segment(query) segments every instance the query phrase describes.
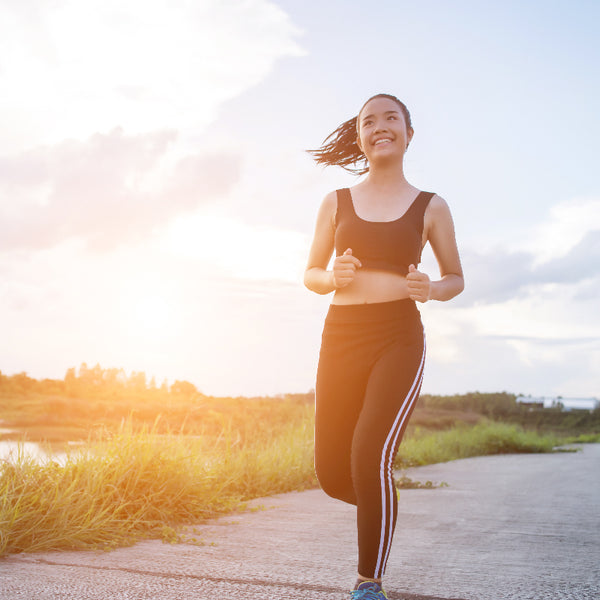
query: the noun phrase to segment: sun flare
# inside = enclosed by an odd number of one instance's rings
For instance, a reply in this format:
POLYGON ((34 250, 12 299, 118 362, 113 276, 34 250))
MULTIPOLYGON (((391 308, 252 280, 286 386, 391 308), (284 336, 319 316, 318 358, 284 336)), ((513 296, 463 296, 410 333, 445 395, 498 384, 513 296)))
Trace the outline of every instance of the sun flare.
POLYGON ((122 305, 122 318, 124 322, 124 329, 131 339, 135 339, 144 344, 165 340, 176 333, 179 328, 179 320, 177 311, 173 300, 160 292, 132 290, 122 305))
POLYGON ((297 282, 301 280, 307 246, 306 236, 297 232, 266 228, 259 229, 226 217, 199 213, 182 219, 177 219, 172 222, 165 237, 165 249, 174 255, 182 258, 208 262, 222 273, 244 279, 269 279, 293 282, 297 282))
POLYGON ((171 323, 172 317, 171 310, 168 303, 164 298, 156 296, 142 297, 137 304, 135 311, 135 319, 139 326, 143 327, 147 331, 161 332, 168 328, 171 323))

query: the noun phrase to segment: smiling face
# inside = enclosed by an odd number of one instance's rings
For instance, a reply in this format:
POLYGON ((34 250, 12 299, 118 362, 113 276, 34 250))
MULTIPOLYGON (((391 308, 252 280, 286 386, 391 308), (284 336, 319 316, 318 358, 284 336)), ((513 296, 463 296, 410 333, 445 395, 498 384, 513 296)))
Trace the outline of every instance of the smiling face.
POLYGON ((381 157, 395 156, 401 161, 413 134, 413 129, 407 122, 404 112, 398 102, 385 96, 376 96, 368 101, 361 110, 357 119, 357 144, 370 163, 381 157))

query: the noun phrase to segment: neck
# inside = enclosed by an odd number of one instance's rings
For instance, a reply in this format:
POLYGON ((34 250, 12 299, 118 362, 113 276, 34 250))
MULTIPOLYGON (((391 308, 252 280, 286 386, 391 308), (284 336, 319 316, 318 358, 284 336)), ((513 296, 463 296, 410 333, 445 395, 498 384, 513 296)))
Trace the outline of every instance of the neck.
POLYGON ((366 186, 376 186, 383 190, 387 189, 392 190, 400 190, 410 186, 403 172, 403 163, 396 163, 392 165, 371 166, 364 182, 366 186))

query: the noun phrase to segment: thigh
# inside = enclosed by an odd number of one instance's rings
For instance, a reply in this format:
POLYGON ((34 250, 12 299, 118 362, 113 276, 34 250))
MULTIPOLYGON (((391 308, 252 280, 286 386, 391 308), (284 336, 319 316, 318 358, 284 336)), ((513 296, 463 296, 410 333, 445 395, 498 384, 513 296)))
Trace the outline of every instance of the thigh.
POLYGON ((369 373, 369 362, 365 353, 366 346, 350 343, 347 330, 343 336, 331 335, 324 336, 320 354, 317 374, 315 428, 315 467, 319 481, 325 492, 332 496, 352 503, 356 501, 351 471, 351 455, 352 443, 357 422, 361 412, 369 373))
POLYGON ((368 376, 368 369, 353 357, 346 355, 341 351, 323 348, 320 356, 316 384, 315 443, 315 451, 317 459, 334 461, 343 460, 346 456, 349 464, 352 440, 357 421, 361 412, 368 376))
POLYGON ((405 339, 390 345, 374 365, 371 371, 365 392, 363 407, 356 426, 353 450, 360 457, 360 461, 372 465, 374 461, 383 468, 391 463, 417 401, 422 381, 425 355, 424 337, 421 331, 409 336, 405 339))

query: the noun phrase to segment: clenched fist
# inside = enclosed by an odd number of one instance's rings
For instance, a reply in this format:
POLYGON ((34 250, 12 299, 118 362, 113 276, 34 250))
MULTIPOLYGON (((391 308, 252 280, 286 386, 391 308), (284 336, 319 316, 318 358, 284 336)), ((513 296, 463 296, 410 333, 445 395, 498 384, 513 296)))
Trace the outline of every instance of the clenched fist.
POLYGON ((409 271, 406 277, 410 299, 424 303, 430 299, 431 289, 431 282, 428 275, 417 270, 415 266, 412 263, 409 267, 409 271))
POLYGON ((350 284, 354 279, 357 269, 362 266, 360 261, 352 255, 352 249, 348 247, 342 255, 335 258, 333 265, 333 280, 336 288, 343 288, 350 284))

